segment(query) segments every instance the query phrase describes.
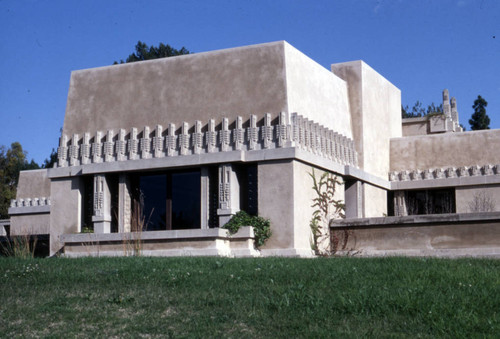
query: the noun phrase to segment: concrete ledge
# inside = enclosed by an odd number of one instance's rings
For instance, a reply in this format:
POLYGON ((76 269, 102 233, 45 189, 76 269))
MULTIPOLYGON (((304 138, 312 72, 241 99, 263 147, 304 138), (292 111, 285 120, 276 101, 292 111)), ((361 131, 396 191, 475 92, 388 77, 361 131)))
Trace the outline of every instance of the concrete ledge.
POLYGON ((43 206, 32 206, 16 207, 12 207, 8 209, 8 214, 11 215, 35 214, 43 214, 50 213, 50 210, 51 206, 49 205, 45 205, 43 206))
POLYGON ((401 217, 371 218, 332 220, 330 224, 330 229, 333 235, 341 239, 342 247, 338 253, 343 254, 370 256, 400 255, 405 256, 439 256, 448 257, 477 256, 500 257, 500 212, 489 212, 485 213, 444 214, 436 215, 421 215, 401 217))
POLYGON ((390 226, 407 224, 411 225, 443 223, 449 223, 471 221, 495 221, 500 222, 500 212, 479 212, 477 213, 464 213, 420 215, 383 217, 369 218, 337 219, 331 220, 330 225, 331 228, 351 226, 353 227, 360 226, 381 226, 386 225, 390 226))
POLYGON ((258 251, 254 249, 254 233, 252 227, 248 226, 240 229, 236 234, 230 235, 228 230, 219 228, 163 231, 154 231, 100 234, 94 233, 72 234, 65 234, 60 236, 60 240, 64 245, 64 254, 69 257, 92 256, 127 256, 138 252, 142 255, 151 256, 221 256, 252 257, 261 255, 258 251))

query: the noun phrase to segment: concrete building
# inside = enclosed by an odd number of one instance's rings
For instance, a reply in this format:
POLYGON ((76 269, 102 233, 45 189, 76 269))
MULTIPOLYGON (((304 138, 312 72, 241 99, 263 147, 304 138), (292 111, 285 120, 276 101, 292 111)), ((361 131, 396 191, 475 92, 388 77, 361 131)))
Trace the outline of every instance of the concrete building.
MULTIPOLYGON (((124 244, 140 240, 145 255, 222 255, 237 256, 262 255, 312 256, 310 220, 314 211, 311 173, 334 173, 343 183, 334 196, 344 201, 347 220, 395 215, 469 213, 483 199, 493 211, 500 211, 500 130, 462 132, 459 126, 456 102, 443 92, 443 115, 401 120, 401 91, 362 61, 334 64, 327 70, 284 41, 72 72, 63 129, 58 150, 58 164, 52 169, 21 172, 17 198, 11 205, 11 235, 30 234, 50 234, 50 254, 63 253, 68 256, 89 255, 123 255, 124 244), (246 228, 233 236, 221 228, 239 209, 270 219, 273 235, 259 251, 254 250, 252 228, 246 228)), ((327 251, 330 243, 322 245, 327 251)))

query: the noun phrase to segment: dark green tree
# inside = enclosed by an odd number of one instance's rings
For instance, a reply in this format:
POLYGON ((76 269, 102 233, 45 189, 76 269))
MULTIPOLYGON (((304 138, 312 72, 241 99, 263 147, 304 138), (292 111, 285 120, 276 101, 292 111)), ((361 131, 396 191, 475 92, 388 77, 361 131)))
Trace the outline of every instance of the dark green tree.
POLYGON ((44 168, 53 168, 54 164, 57 163, 58 157, 57 151, 53 148, 52 147, 52 151, 49 157, 44 160, 44 162, 41 167, 44 168))
POLYGON ((21 170, 38 169, 41 167, 32 159, 30 163, 26 159, 27 154, 23 149, 20 143, 14 141, 9 149, 2 145, 0 147, 0 219, 8 218, 8 210, 11 200, 16 198, 17 185, 19 180, 19 174, 21 170))
POLYGON ((474 102, 473 106, 474 112, 471 116, 469 123, 471 127, 471 130, 480 130, 489 129, 490 119, 486 113, 487 101, 479 95, 474 102))
MULTIPOLYGON (((162 58, 181 55, 190 54, 190 53, 184 46, 180 49, 176 49, 167 44, 160 43, 158 47, 151 46, 150 48, 146 43, 139 41, 138 42, 135 47, 135 53, 131 54, 127 57, 126 61, 120 60, 120 64, 133 62, 154 59, 162 58)), ((118 64, 117 60, 113 64, 118 64)))

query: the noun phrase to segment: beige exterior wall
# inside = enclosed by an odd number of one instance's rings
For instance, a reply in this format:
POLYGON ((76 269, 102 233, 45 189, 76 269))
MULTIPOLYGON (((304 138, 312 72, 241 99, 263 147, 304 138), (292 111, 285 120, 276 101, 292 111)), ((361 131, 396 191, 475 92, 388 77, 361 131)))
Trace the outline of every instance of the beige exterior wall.
MULTIPOLYGON (((391 138, 397 138, 402 136, 401 103, 401 94, 400 90, 362 61, 356 61, 332 65, 332 71, 347 82, 352 126, 355 144, 358 155, 359 167, 370 174, 386 179, 390 168, 390 156, 389 147, 391 138)), ((363 189, 363 216, 368 217, 382 216, 387 213, 387 202, 386 191, 365 183, 363 189)))
POLYGON ((404 137, 409 136, 424 135, 429 134, 428 127, 428 122, 427 118, 412 118, 410 119, 403 119, 402 130, 402 136, 404 137))
MULTIPOLYGON (((21 171, 17 188, 16 199, 20 199, 49 198, 51 194, 50 185, 50 180, 47 176, 47 169, 41 169, 39 170, 21 171)), ((48 213, 38 213, 34 214, 18 214, 10 216, 10 235, 23 235, 32 234, 34 235, 49 234, 50 222, 50 217, 48 213)))
MULTIPOLYGON (((306 256, 312 256, 310 223, 314 210, 312 206, 316 194, 312 188, 313 182, 309 174, 313 167, 298 161, 283 161, 281 162, 268 162, 260 164, 258 168, 259 206, 259 216, 270 219, 273 235, 262 249, 263 255, 306 256)), ((344 188, 340 184, 335 195, 335 199, 344 200, 344 188)), ((329 238, 325 237, 326 242, 321 243, 322 249, 327 250, 329 246, 329 238)), ((315 173, 318 180, 324 172, 316 168, 315 173)), ((325 224, 325 234, 328 234, 328 225, 325 224)))
POLYGON ((257 114, 260 120, 265 113, 271 113, 276 118, 281 111, 287 111, 287 103, 285 77, 284 42, 271 43, 216 51, 106 67, 82 70, 72 72, 63 131, 70 137, 75 133, 92 132, 113 129, 137 127, 140 131, 146 124, 153 128, 157 123, 165 126, 170 123, 175 123, 178 129, 183 120, 192 124, 197 120, 201 120, 204 124, 213 117, 218 124, 223 117, 234 118, 241 116, 247 119, 252 114, 257 114))
POLYGON ((364 217, 381 217, 387 215, 387 191, 369 184, 365 183, 363 186, 364 215, 364 217))
POLYGON ((58 237, 62 234, 80 233, 81 215, 81 201, 82 197, 80 192, 81 180, 79 177, 71 177, 73 178, 57 179, 52 179, 51 184, 51 202, 50 225, 50 255, 57 253, 61 248, 61 244, 58 237))
POLYGON ((348 230, 349 234, 345 252, 355 253, 360 256, 386 256, 390 255, 411 256, 439 256, 454 257, 489 256, 500 257, 500 224, 497 217, 493 218, 487 215, 476 214, 469 218, 465 214, 463 220, 455 214, 438 216, 413 216, 400 218, 401 222, 388 222, 389 218, 358 220, 347 220, 332 227, 332 231, 342 235, 343 230, 348 230), (418 222, 425 217, 424 222, 418 222))
POLYGON ((477 165, 481 166, 489 164, 498 164, 500 161, 499 153, 500 145, 500 130, 484 130, 482 131, 471 131, 460 133, 449 133, 432 135, 398 138, 392 139, 390 143, 391 161, 391 171, 396 171, 420 169, 455 167, 477 165))
MULTIPOLYGON (((311 250, 312 233, 310 228, 310 224, 315 210, 312 206, 317 195, 313 188, 313 180, 310 175, 313 171, 313 167, 298 161, 294 161, 294 197, 293 201, 294 227, 294 247, 301 250, 301 252, 307 252, 311 250)), ((333 199, 345 201, 343 185, 338 185, 333 199)), ((320 244, 319 249, 323 251, 329 251, 330 239, 327 235, 322 240, 320 244)), ((314 170, 315 177, 318 181, 325 172, 316 168, 314 170)), ((326 235, 329 234, 328 225, 327 221, 323 226, 322 232, 326 235)), ((343 183, 342 176, 337 178, 343 183)))
POLYGON ((352 139, 351 118, 349 112, 349 105, 346 82, 305 55, 287 43, 285 43, 286 86, 287 92, 288 109, 290 113, 296 112, 352 139))
POLYGON ((456 213, 462 213, 479 212, 477 211, 471 211, 470 205, 474 203, 474 200, 478 200, 480 205, 481 206, 485 206, 491 203, 493 210, 488 211, 500 211, 500 185, 486 185, 480 186, 457 187, 455 199, 456 199, 456 213))
POLYGON ((293 170, 293 161, 277 161, 275 162, 258 163, 258 211, 260 216, 271 220, 271 224, 272 236, 266 243, 263 249, 268 250, 273 254, 280 254, 272 251, 282 249, 293 249, 294 245, 294 226, 293 201, 294 197, 293 186, 294 181, 293 170))
POLYGON ((44 235, 49 234, 50 226, 50 216, 47 212, 42 214, 33 214, 19 215, 11 216, 10 221, 10 235, 14 236, 21 235, 44 235))
POLYGON ((385 178, 389 170, 389 148, 390 138, 402 137, 401 118, 401 94, 400 90, 362 61, 355 61, 332 65, 332 71, 348 83, 348 91, 353 132, 356 148, 359 154, 359 167, 371 174, 385 178))
POLYGON ((21 171, 20 174, 17 189, 16 199, 36 198, 45 197, 50 197, 50 180, 47 175, 47 169, 42 169, 38 170, 21 171))

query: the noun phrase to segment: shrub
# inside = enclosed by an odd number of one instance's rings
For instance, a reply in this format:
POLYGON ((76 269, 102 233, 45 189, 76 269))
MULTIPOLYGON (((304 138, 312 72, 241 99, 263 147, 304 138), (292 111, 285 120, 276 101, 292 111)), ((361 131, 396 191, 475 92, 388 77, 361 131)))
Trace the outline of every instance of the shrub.
POLYGON ((265 242, 272 234, 270 227, 270 220, 257 216, 252 216, 244 211, 239 211, 222 227, 229 230, 231 234, 235 234, 241 226, 252 226, 254 231, 255 237, 255 244, 257 248, 263 246, 265 242))

